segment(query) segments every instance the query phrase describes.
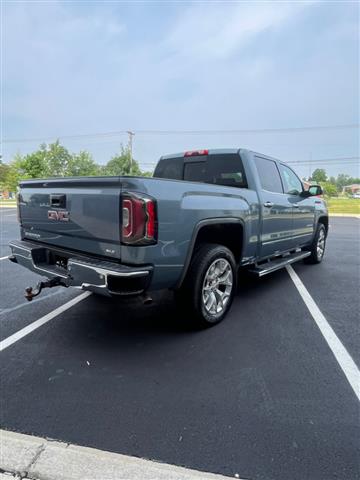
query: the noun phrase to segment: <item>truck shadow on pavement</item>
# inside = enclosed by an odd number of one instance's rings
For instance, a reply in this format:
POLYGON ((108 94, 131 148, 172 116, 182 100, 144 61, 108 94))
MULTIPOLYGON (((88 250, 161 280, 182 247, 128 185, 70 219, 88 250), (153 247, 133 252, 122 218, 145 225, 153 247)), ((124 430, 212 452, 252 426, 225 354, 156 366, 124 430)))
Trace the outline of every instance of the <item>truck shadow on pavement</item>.
POLYGON ((269 294, 274 295, 281 285, 289 280, 285 271, 274 272, 271 276, 259 279, 247 274, 240 274, 238 284, 238 290, 227 318, 221 323, 209 329, 200 330, 193 327, 189 314, 176 303, 172 292, 166 290, 159 292, 155 292, 152 296, 154 301, 149 305, 144 305, 140 298, 125 299, 110 298, 92 295, 82 305, 82 315, 77 320, 77 332, 82 338, 85 331, 87 337, 97 339, 96 344, 101 338, 101 343, 106 342, 107 346, 116 345, 120 340, 122 344, 133 343, 134 339, 153 337, 154 342, 159 337, 175 338, 185 336, 214 335, 221 330, 227 330, 231 323, 242 321, 246 326, 258 308, 264 308, 261 304, 262 297, 269 294))

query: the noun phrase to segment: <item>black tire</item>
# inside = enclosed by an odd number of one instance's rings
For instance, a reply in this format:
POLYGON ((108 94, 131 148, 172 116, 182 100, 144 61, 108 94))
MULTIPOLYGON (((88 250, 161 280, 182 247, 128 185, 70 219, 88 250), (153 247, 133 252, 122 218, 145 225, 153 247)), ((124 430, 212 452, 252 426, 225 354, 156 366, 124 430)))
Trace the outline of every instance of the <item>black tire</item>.
POLYGON ((213 326, 219 323, 224 319, 230 308, 236 291, 237 279, 236 263, 233 254, 227 247, 216 244, 203 244, 195 253, 190 264, 183 286, 175 293, 175 297, 181 308, 185 309, 192 326, 198 328, 205 328, 213 326), (212 309, 223 308, 218 312, 209 312, 208 305, 215 302, 217 304, 212 309), (216 278, 210 282, 215 284, 207 287, 211 275, 216 278), (208 294, 204 293, 205 286, 209 290, 208 294), (228 284, 221 283, 221 279, 225 279, 228 274, 227 280, 222 280, 228 284), (220 272, 224 266, 224 273, 220 272), (205 298, 210 300, 206 303, 205 298), (213 273, 209 272, 211 267, 213 273))
POLYGON ((323 259, 325 251, 326 243, 326 229, 323 224, 319 223, 317 227, 315 235, 312 243, 306 250, 310 251, 311 255, 304 259, 304 263, 309 264, 320 264, 323 259), (323 246, 321 249, 321 244, 323 246), (320 250, 317 248, 320 247, 320 250))

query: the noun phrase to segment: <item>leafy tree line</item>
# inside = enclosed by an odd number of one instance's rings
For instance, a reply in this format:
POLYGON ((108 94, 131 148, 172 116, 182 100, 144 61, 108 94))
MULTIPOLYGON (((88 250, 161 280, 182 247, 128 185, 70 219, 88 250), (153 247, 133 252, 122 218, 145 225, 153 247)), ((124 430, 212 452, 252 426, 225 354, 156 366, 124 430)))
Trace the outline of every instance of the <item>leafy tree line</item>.
POLYGON ((355 184, 360 184, 360 178, 341 173, 336 177, 332 176, 328 177, 325 169, 316 169, 308 180, 316 183, 321 185, 323 189, 325 194, 329 196, 335 196, 343 191, 343 187, 348 185, 355 184))
POLYGON ((19 181, 24 179, 54 177, 81 176, 95 176, 99 175, 112 176, 122 175, 151 176, 151 172, 142 172, 138 164, 131 156, 129 149, 121 145, 119 153, 115 155, 104 165, 97 164, 90 153, 84 150, 77 153, 70 153, 67 148, 57 141, 50 144, 41 144, 38 150, 26 155, 16 154, 11 162, 7 164, 0 162, 0 189, 12 191, 15 191, 19 181))
MULTIPOLYGON (((15 191, 18 183, 21 179, 75 176, 95 176, 99 175, 112 176, 122 175, 151 176, 151 172, 142 172, 138 164, 133 158, 132 162, 129 148, 120 145, 120 152, 112 157, 105 165, 97 164, 90 153, 84 150, 77 153, 71 153, 58 141, 50 144, 41 144, 38 150, 26 155, 16 154, 13 160, 8 164, 0 162, 0 190, 15 191)), ((307 180, 321 185, 326 195, 336 195, 342 192, 344 186, 360 182, 360 178, 341 173, 336 177, 328 177, 325 169, 316 169, 307 180)))

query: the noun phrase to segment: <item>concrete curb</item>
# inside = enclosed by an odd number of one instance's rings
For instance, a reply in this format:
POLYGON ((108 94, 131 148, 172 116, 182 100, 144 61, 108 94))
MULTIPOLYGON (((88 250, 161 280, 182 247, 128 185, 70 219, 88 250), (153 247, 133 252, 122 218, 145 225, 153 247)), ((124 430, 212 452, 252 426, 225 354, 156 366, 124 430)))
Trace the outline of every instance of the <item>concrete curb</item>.
MULTIPOLYGON (((227 480, 231 477, 192 470, 185 468, 110 452, 53 441, 43 438, 21 434, 0 429, 0 480, 10 480, 15 475, 19 478, 42 480, 187 480, 227 480)), ((234 473, 234 478, 239 478, 238 474, 234 473)))
POLYGON ((333 213, 329 213, 329 216, 332 217, 347 217, 360 218, 360 214, 349 214, 333 213))

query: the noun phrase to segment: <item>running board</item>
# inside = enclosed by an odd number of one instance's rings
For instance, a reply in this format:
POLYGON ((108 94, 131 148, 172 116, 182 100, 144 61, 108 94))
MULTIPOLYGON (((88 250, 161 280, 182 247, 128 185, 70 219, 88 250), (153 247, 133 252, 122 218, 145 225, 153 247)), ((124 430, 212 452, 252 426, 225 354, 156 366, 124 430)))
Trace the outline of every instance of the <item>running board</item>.
POLYGON ((256 265, 248 270, 249 272, 261 277, 284 267, 291 264, 303 259, 311 255, 311 252, 307 251, 302 252, 298 252, 279 258, 266 262, 260 265, 256 265))

